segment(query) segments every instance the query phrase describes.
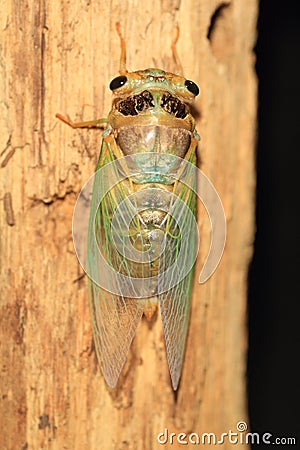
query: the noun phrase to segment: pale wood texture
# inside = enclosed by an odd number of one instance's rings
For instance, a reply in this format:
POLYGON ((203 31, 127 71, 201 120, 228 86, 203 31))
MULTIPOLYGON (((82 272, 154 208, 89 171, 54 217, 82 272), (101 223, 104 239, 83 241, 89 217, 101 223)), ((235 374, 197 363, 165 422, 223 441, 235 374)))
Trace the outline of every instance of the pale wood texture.
MULTIPOLYGON (((0 208, 1 234, 1 390, 0 449, 132 449, 137 450, 164 448, 157 441, 157 435, 165 429, 176 433, 236 431, 236 422, 247 419, 246 380, 245 376, 247 344, 246 317, 246 291, 248 266, 252 251, 254 228, 254 163, 256 100, 256 83, 253 49, 256 37, 257 0, 226 0, 158 0, 143 2, 137 0, 87 1, 43 1, 13 2, 9 0, 1 8, 1 71, 0 196, 6 206, 0 208), (55 112, 67 113, 75 121, 105 117, 110 109, 109 81, 118 74, 120 47, 115 28, 115 21, 120 21, 127 45, 129 70, 135 70, 155 66, 172 71, 171 43, 176 23, 180 24, 181 35, 178 45, 185 76, 199 84, 203 93, 197 101, 197 128, 202 137, 200 148, 202 170, 211 179, 221 196, 228 221, 228 237, 224 256, 216 273, 205 285, 199 285, 195 279, 191 321, 186 354, 180 388, 174 396, 169 378, 160 317, 151 325, 143 321, 139 327, 117 389, 109 390, 100 374, 93 349, 86 280, 77 261, 72 242, 72 213, 76 198, 83 184, 94 171, 101 139, 101 131, 71 129, 55 119, 55 112), (220 5, 209 33, 212 17, 220 5)), ((200 209, 199 221, 203 245, 196 270, 198 274, 204 260, 209 240, 209 223, 200 209)), ((175 442, 171 448, 183 448, 175 442)))

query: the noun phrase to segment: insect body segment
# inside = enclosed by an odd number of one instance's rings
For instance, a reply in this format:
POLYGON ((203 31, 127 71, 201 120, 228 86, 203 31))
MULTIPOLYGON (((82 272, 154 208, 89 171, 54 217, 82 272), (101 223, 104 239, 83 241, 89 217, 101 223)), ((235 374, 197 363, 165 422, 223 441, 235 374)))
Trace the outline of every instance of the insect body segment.
MULTIPOLYGON (((195 83, 181 76, 153 68, 131 72, 126 71, 126 54, 124 40, 120 35, 122 48, 121 65, 121 74, 109 83, 113 94, 112 108, 108 116, 95 177, 91 208, 88 244, 89 286, 92 320, 96 351, 103 374, 109 386, 114 387, 117 382, 137 327, 143 314, 150 320, 159 305, 163 324, 168 362, 173 388, 177 389, 181 372, 189 320, 193 266, 197 251, 194 226, 196 209, 195 178, 196 150, 198 138, 189 106, 200 90, 195 83), (99 251, 103 255, 104 263, 98 256, 99 251), (103 289, 103 279, 106 283, 103 289)), ((72 126, 77 126, 60 115, 59 117, 72 126)), ((174 42, 173 55, 177 56, 174 42)))

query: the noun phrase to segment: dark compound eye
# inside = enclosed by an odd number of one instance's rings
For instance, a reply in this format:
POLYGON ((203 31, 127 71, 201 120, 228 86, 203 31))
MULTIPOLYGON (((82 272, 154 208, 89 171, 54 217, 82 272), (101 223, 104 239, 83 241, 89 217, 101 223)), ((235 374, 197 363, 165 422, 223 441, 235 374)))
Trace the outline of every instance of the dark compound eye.
POLYGON ((199 93, 199 88, 194 82, 190 80, 186 80, 185 83, 186 88, 194 95, 197 96, 199 93))
POLYGON ((124 85, 127 81, 127 77, 123 75, 117 77, 112 80, 109 86, 109 88, 113 91, 119 88, 124 85))

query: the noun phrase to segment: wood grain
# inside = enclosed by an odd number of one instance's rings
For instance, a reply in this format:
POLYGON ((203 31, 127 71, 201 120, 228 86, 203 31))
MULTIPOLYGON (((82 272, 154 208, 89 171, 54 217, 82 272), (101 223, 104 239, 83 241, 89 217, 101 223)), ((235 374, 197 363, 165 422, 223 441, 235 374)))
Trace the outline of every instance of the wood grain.
MULTIPOLYGON (((157 435, 167 427, 170 433, 213 432, 219 434, 235 429, 239 420, 247 421, 246 382, 246 354, 247 350, 246 305, 247 273, 252 251, 254 224, 256 89, 253 49, 256 37, 257 1, 165 0, 142 3, 136 0, 88 1, 78 0, 14 2, 7 0, 2 16, 1 38, 0 165, 0 198, 10 191, 15 226, 8 226, 5 209, 0 207, 1 239, 1 392, 0 449, 126 449, 143 450, 163 448, 157 441, 157 435), (179 391, 174 395, 169 378, 160 318, 150 325, 144 320, 139 327, 118 386, 115 390, 108 389, 98 369, 93 346, 87 294, 87 282, 77 261, 72 242, 72 213, 78 193, 95 168, 101 139, 101 130, 73 130, 56 120, 55 112, 67 113, 74 121, 106 117, 110 108, 111 95, 108 86, 111 79, 118 74, 120 48, 115 26, 120 21, 126 39, 129 71, 156 66, 172 71, 171 43, 176 24, 180 25, 181 36, 178 45, 185 76, 199 84, 202 92, 196 103, 197 128, 202 138, 199 148, 199 165, 221 194, 228 222, 228 236, 224 256, 216 273, 205 285, 199 285, 195 279, 191 322, 183 372, 179 391)), ((209 223, 203 209, 199 207, 199 221, 202 243, 196 269, 198 275, 203 264, 209 243, 209 223)), ((170 448, 183 448, 175 442, 170 448)), ((230 448, 228 441, 222 448, 230 448)))

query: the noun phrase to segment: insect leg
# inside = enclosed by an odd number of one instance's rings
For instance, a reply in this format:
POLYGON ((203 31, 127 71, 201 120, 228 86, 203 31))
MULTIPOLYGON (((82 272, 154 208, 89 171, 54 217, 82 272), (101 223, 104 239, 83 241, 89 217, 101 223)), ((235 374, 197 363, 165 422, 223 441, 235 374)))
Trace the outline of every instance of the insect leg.
POLYGON ((78 122, 76 123, 71 120, 65 116, 62 115, 58 113, 56 115, 57 118, 73 128, 90 128, 100 124, 107 123, 108 119, 105 118, 92 120, 90 121, 82 122, 78 122))
POLYGON ((125 41, 121 33, 120 23, 118 21, 116 24, 116 29, 120 39, 121 49, 120 64, 120 68, 119 70, 120 74, 128 73, 128 71, 126 67, 126 46, 125 41))
POLYGON ((176 72, 179 74, 183 75, 183 70, 182 65, 180 59, 178 55, 177 49, 176 45, 177 47, 178 38, 179 40, 180 30, 179 25, 177 25, 176 30, 176 34, 171 46, 171 48, 173 56, 174 61, 176 65, 176 72))

